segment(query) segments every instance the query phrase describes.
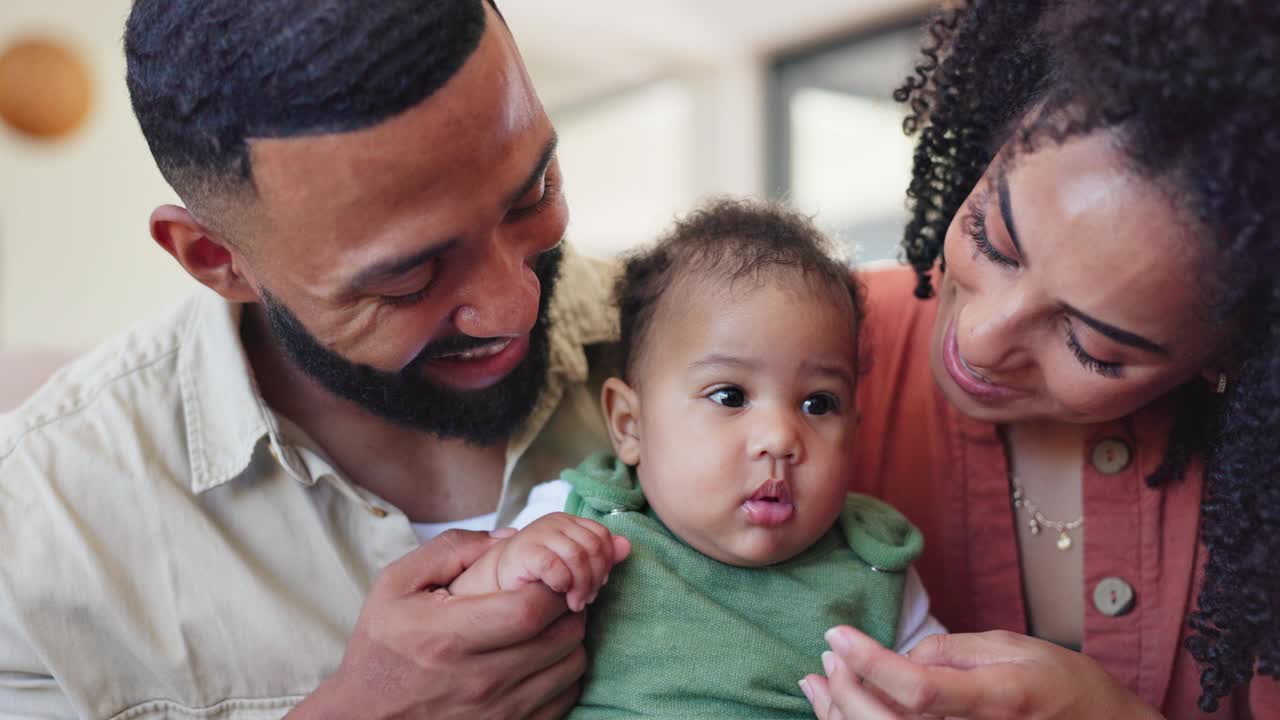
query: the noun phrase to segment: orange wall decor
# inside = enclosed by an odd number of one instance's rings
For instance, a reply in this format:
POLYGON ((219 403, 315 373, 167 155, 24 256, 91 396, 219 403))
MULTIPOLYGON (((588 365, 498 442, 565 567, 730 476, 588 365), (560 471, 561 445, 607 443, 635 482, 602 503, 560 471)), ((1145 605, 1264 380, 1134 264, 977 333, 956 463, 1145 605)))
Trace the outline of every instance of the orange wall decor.
POLYGON ((32 137, 50 139, 65 136, 79 127, 88 115, 92 100, 92 89, 89 71, 76 53, 56 41, 42 38, 19 39, 0 52, 0 119, 18 131, 32 137))

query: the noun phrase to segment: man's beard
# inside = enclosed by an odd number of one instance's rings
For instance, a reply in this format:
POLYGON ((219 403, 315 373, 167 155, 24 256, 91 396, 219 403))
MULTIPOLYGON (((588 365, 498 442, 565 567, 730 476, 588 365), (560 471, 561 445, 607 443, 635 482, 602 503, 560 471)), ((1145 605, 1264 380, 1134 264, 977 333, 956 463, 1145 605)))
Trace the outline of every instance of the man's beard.
POLYGON ((548 312, 563 253, 557 248, 538 256, 533 269, 541 285, 537 320, 529 335, 527 355, 514 370, 491 387, 467 392, 432 383, 423 376, 422 366, 432 359, 491 344, 494 339, 453 336, 432 342, 400 371, 388 372, 350 361, 321 344, 284 305, 263 288, 262 299, 273 337, 295 365, 331 392, 393 422, 444 438, 457 439, 487 447, 505 439, 528 417, 547 379, 550 349, 548 312))

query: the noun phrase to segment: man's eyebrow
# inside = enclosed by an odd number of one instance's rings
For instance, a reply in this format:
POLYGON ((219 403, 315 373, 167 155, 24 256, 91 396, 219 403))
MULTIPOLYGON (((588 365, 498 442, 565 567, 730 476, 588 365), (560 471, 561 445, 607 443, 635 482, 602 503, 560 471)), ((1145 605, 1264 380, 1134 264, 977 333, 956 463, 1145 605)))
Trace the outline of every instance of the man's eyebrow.
POLYGON ((551 138, 546 145, 538 162, 533 171, 519 189, 507 198, 507 207, 512 207, 541 181, 554 157, 558 143, 558 136, 553 133, 551 138))
POLYGON ((1002 163, 997 176, 997 191, 1001 216, 1005 225, 1012 243, 1023 266, 1029 266, 1017 233, 1013 219, 1007 173, 1002 163))
POLYGON ((448 251, 461 242, 461 238, 455 237, 433 246, 399 257, 395 257, 382 260, 360 271, 348 284, 348 289, 357 292, 377 286, 382 283, 398 278, 448 251))
POLYGON ((1119 343, 1155 354, 1166 356, 1170 354, 1167 348, 1139 335, 1115 327, 1090 316, 1067 304, 1065 310, 1101 334, 1119 343))

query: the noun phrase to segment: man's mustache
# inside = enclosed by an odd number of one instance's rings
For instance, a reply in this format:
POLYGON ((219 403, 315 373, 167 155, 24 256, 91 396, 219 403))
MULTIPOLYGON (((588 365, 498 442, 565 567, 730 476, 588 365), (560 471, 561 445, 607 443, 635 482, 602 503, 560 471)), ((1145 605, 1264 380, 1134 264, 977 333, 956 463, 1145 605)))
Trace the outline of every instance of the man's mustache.
POLYGON ((444 356, 461 353, 488 346, 503 339, 494 337, 479 338, 463 335, 453 335, 430 343, 406 366, 405 371, 415 370, 425 363, 444 356))

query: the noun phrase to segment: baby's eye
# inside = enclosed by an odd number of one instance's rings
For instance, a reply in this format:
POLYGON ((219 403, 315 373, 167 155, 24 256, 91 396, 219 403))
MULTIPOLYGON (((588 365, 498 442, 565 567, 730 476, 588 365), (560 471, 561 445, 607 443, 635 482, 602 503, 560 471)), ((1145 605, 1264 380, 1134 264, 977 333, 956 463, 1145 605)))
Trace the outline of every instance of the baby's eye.
POLYGON ((811 415, 824 415, 838 410, 838 402, 835 397, 827 393, 820 393, 808 397, 802 403, 802 409, 804 413, 811 415))
POLYGON ((734 387, 724 387, 714 391, 707 397, 712 401, 727 407, 734 408, 740 408, 744 406, 746 401, 745 394, 740 388, 734 387))

